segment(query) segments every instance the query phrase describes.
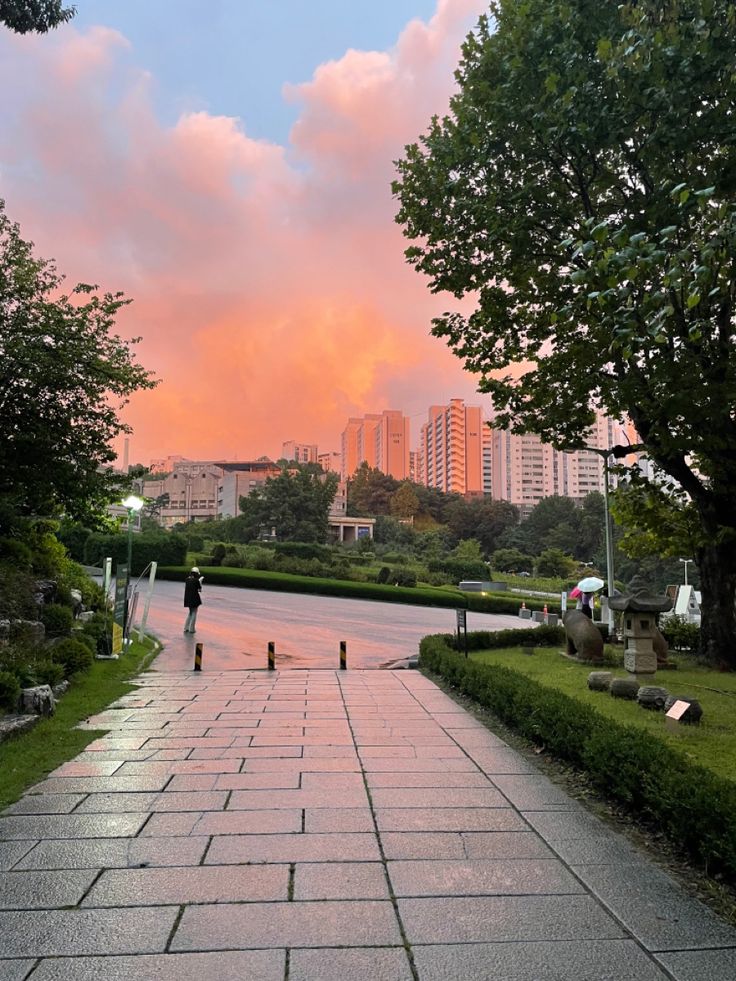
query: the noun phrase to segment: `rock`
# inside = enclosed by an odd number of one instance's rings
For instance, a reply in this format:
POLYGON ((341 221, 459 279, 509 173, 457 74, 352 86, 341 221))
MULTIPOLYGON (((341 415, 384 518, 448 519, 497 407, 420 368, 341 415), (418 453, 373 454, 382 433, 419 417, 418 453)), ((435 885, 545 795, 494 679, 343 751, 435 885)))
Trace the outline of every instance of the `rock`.
POLYGON ((588 676, 587 680, 588 688, 595 691, 605 691, 609 690, 613 677, 612 672, 591 672, 588 676))
POLYGON ((637 696, 637 699, 640 705, 645 708, 658 711, 663 709, 668 695, 667 689, 655 686, 640 686, 637 696))
POLYGON ((12 642, 30 646, 40 645, 44 642, 45 634, 45 626, 39 621, 19 619, 0 620, 0 646, 12 642))
POLYGON ((55 700, 51 689, 49 685, 41 685, 35 687, 22 689, 20 697, 20 711, 25 714, 32 714, 46 716, 50 716, 54 714, 55 708, 55 700))
POLYGON ((636 680, 627 678, 616 678, 612 680, 610 687, 610 694, 615 697, 632 700, 636 700, 639 688, 639 684, 636 680))
POLYGON ((666 699, 664 705, 664 711, 667 712, 673 706, 676 701, 683 701, 688 703, 690 707, 679 720, 684 724, 698 724, 703 714, 702 706, 696 699, 685 696, 669 695, 666 699))
POLYGON ((70 682, 67 680, 63 680, 53 687, 52 692, 56 701, 58 701, 61 696, 66 693, 70 686, 70 682))
POLYGON ((563 619, 567 640, 567 652, 569 656, 575 656, 583 660, 600 663, 603 659, 603 639, 601 633, 588 617, 580 610, 568 610, 564 615, 563 619))
POLYGON ((53 602, 56 595, 57 587, 57 582, 50 580, 39 580, 35 582, 34 595, 38 605, 45 605, 53 602))
POLYGON ((35 726, 39 721, 40 717, 35 715, 9 715, 0 717, 0 743, 11 737, 28 730, 35 726))

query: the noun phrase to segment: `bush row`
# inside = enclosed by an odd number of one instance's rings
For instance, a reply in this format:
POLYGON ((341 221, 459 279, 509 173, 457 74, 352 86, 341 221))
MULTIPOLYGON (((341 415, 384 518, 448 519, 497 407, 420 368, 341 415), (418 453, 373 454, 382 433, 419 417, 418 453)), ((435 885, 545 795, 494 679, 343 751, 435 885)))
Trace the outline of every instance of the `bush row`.
MULTIPOLYGON (((363 582, 293 575, 275 572, 227 568, 210 568, 200 565, 200 570, 209 584, 344 597, 402 603, 417 605, 453 608, 465 606, 465 596, 449 590, 415 588, 363 582)), ((185 567, 163 567, 158 570, 158 578, 183 581, 187 571, 185 567)))
MULTIPOLYGON (((278 571, 248 568, 210 567, 200 558, 198 565, 208 583, 238 587, 350 597, 416 605, 462 608, 477 612, 517 615, 522 600, 497 595, 460 592, 454 589, 412 587, 401 584, 413 581, 411 574, 402 576, 399 586, 316 576, 296 575, 278 571)), ((186 567, 161 566, 157 573, 159 578, 183 581, 187 571, 186 567)), ((544 602, 530 599, 525 602, 528 609, 543 611, 544 602)), ((548 604, 549 613, 558 612, 558 608, 548 604)), ((398 573, 404 570, 392 570, 392 576, 399 578, 398 573)))
MULTIPOLYGON (((665 833, 711 873, 717 872, 736 883, 736 784, 691 762, 686 756, 653 735, 603 717, 595 709, 508 668, 469 660, 456 653, 447 635, 425 636, 420 645, 420 666, 441 676, 450 684, 492 711, 497 717, 535 743, 545 746, 552 754, 584 770, 599 789, 665 833)), ((490 646, 472 634, 468 636, 474 647, 490 646)))

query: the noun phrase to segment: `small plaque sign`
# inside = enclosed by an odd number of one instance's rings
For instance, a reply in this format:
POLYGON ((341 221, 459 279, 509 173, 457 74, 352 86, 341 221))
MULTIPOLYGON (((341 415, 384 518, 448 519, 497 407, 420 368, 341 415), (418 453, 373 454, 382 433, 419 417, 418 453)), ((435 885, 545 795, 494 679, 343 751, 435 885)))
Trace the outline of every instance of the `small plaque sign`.
POLYGON ((690 707, 689 703, 678 699, 666 713, 666 718, 679 721, 685 713, 690 707))
POLYGON ((467 611, 464 609, 456 609, 457 627, 458 632, 467 629, 467 611))

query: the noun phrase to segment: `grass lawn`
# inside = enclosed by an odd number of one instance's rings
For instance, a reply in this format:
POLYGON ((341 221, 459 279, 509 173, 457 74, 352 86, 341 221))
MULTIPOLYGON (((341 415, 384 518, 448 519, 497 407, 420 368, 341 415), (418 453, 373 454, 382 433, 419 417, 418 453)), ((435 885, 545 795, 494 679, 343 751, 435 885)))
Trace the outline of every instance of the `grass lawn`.
POLYGON ((77 723, 100 711, 113 701, 136 688, 130 681, 151 658, 155 643, 148 638, 141 644, 134 642, 128 652, 115 661, 94 661, 90 670, 74 679, 71 686, 57 703, 55 715, 38 723, 33 729, 0 744, 0 810, 17 800, 28 787, 38 782, 62 763, 74 757, 104 732, 75 729, 77 723))
MULTIPOLYGON (((681 726, 674 732, 666 727, 664 713, 643 709, 635 702, 614 698, 607 693, 589 691, 586 681, 592 667, 573 662, 563 657, 556 648, 536 648, 534 656, 523 655, 520 648, 470 652, 470 658, 487 663, 501 665, 528 676, 543 685, 557 689, 592 707, 602 714, 615 720, 651 732, 686 755, 691 760, 730 780, 736 781, 736 674, 719 673, 685 660, 680 661, 678 669, 657 672, 652 683, 665 688, 672 694, 696 697, 703 707, 703 719, 699 726, 681 726)), ((600 670, 612 670, 615 677, 626 677, 627 673, 621 668, 604 667, 600 670)))

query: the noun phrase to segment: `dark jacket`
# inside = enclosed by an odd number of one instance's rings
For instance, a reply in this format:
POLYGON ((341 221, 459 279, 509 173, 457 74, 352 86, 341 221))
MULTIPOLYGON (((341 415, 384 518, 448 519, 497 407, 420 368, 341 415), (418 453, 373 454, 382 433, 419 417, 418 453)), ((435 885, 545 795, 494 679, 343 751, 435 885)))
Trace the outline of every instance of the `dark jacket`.
POLYGON ((199 606, 202 602, 200 594, 201 590, 201 581, 199 576, 195 573, 189 573, 185 581, 184 602, 184 606, 191 609, 199 606))

